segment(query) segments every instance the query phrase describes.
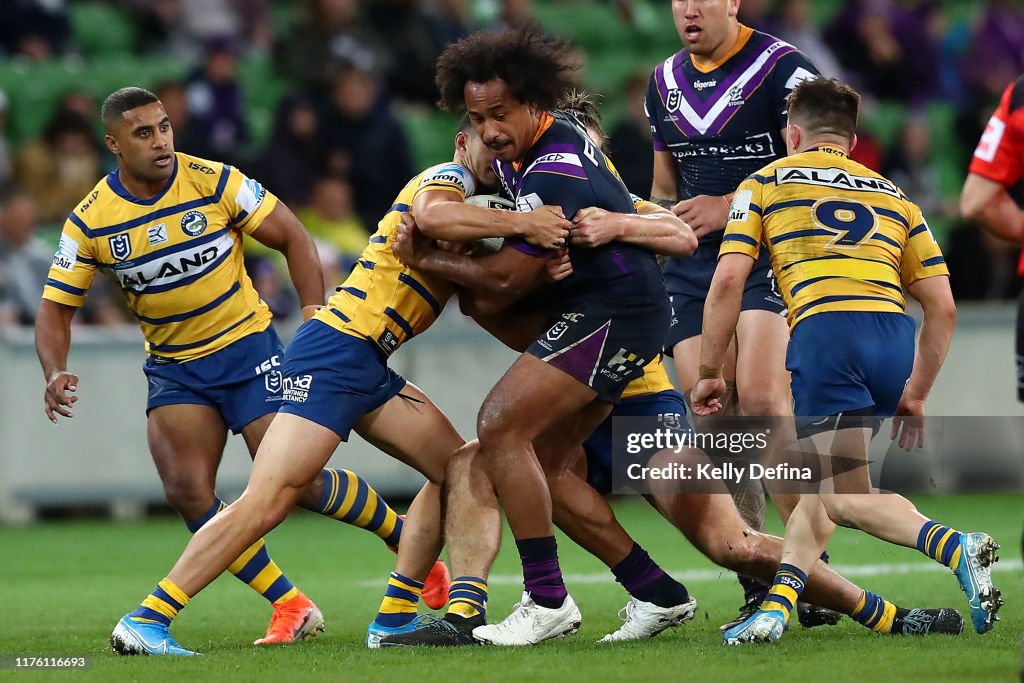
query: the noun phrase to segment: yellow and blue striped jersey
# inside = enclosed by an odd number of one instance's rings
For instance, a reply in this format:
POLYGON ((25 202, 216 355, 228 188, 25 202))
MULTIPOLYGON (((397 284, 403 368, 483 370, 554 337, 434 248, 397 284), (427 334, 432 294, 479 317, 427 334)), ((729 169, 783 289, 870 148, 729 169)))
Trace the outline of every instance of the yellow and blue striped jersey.
POLYGON ((948 274, 941 251, 919 209, 898 187, 877 173, 849 159, 845 152, 835 147, 823 146, 775 161, 746 179, 739 187, 732 204, 720 254, 741 253, 756 259, 763 244, 767 249, 787 306, 790 326, 813 314, 831 311, 903 312, 905 308, 904 288, 921 279, 948 274))
POLYGON ((43 293, 43 298, 75 307, 81 306, 98 267, 110 271, 124 291, 129 307, 138 319, 150 354, 180 361, 192 360, 215 352, 245 336, 268 328, 272 316, 254 289, 243 265, 242 234, 255 231, 278 203, 261 185, 230 166, 177 153, 171 177, 162 191, 150 199, 135 198, 121 184, 116 170, 100 181, 66 221, 43 293))
POLYGON ((431 167, 409 181, 397 196, 393 205, 381 220, 349 276, 315 318, 342 332, 373 341, 386 356, 392 354, 400 345, 429 328, 440 314, 446 302, 455 292, 455 287, 445 279, 415 270, 404 264, 392 251, 392 243, 403 211, 411 212, 414 199, 423 192, 438 190, 455 192, 463 200, 475 190, 474 179, 467 169, 456 163, 450 162, 431 167))
POLYGON ((663 364, 663 356, 659 354, 645 366, 643 375, 631 381, 624 389, 621 400, 647 395, 655 394, 675 388, 668 376, 663 364))

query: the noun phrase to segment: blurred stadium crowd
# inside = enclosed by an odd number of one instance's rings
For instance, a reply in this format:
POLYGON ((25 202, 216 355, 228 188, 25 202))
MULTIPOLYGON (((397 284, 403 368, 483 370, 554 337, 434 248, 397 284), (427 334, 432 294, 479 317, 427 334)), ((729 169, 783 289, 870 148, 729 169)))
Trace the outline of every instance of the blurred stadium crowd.
MULTIPOLYGON (((434 109, 433 63, 446 45, 475 30, 539 21, 550 33, 571 38, 581 54, 581 85, 603 95, 612 155, 631 190, 646 197, 651 189, 651 142, 641 100, 652 68, 681 47, 665 0, 5 0, 0 32, 0 325, 31 325, 63 219, 103 174, 117 167, 104 145, 97 107, 107 93, 126 85, 146 86, 159 94, 175 129, 177 151, 234 164, 287 202, 318 241, 329 284, 341 280, 399 189, 420 168, 450 158, 455 121, 434 109)), ((1011 0, 741 0, 740 21, 789 41, 806 53, 822 72, 853 83, 867 99, 855 158, 895 180, 925 212, 946 253, 957 299, 1002 299, 1017 294, 1016 247, 999 242, 957 218, 957 197, 972 151, 1005 85, 1024 72, 1024 2, 1011 0)), ((277 316, 289 317, 297 307, 279 262, 253 248, 248 266, 256 286, 277 316)), ((130 320, 114 287, 98 278, 77 323, 92 325, 122 324, 130 320)))

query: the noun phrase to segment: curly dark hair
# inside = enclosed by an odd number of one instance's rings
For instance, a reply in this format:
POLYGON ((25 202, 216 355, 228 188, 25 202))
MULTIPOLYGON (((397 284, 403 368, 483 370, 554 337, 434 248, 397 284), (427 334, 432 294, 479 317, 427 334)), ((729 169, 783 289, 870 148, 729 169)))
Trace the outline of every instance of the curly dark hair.
POLYGON ((464 108, 464 87, 467 82, 483 83, 495 79, 505 81, 516 100, 544 109, 556 109, 560 107, 574 85, 574 72, 581 67, 570 51, 569 44, 545 34, 539 25, 534 24, 513 30, 477 32, 446 48, 437 61, 436 80, 440 93, 439 106, 446 111, 455 112, 464 108))

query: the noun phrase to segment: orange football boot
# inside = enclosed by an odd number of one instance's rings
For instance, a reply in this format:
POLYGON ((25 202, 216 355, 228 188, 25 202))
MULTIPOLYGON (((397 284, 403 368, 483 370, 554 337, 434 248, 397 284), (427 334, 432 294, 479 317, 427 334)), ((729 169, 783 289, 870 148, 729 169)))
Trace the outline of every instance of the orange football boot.
POLYGON ((266 635, 262 638, 254 641, 254 645, 285 643, 293 643, 307 638, 325 630, 323 617, 321 612, 309 598, 300 591, 293 598, 278 604, 273 604, 274 611, 266 635))

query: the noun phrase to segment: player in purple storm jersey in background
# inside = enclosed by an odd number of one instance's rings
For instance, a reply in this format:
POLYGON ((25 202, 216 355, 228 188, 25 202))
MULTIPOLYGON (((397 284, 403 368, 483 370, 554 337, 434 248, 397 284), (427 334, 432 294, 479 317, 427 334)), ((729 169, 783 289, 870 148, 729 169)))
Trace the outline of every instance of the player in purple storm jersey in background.
MULTIPOLYGON (((688 260, 670 259, 665 267, 665 282, 673 304, 673 320, 665 352, 674 357, 680 388, 687 396, 700 377, 699 358, 704 302, 711 283, 733 192, 744 178, 768 162, 785 156, 786 98, 796 83, 819 72, 793 45, 739 23, 740 0, 673 0, 671 13, 684 48, 661 63, 651 76, 645 104, 653 136, 655 166, 651 200, 669 207, 692 227, 700 241, 697 252, 688 260)), ((788 338, 784 303, 769 262, 763 255, 745 286, 742 309, 726 372, 729 387, 725 414, 776 417, 792 415, 789 377, 784 364, 788 338)), ((760 483, 747 480, 732 491, 747 524, 761 530, 764 518, 764 493, 760 483)), ((769 587, 741 575, 746 600, 735 620, 722 626, 723 630, 752 614, 769 587)), ((835 613, 802 609, 800 622, 810 626, 837 621, 835 613)), ((784 521, 798 500, 792 493, 773 492, 773 501, 784 521)), ((782 424, 771 426, 776 445, 785 442, 782 424)))

